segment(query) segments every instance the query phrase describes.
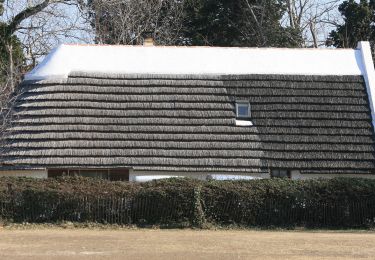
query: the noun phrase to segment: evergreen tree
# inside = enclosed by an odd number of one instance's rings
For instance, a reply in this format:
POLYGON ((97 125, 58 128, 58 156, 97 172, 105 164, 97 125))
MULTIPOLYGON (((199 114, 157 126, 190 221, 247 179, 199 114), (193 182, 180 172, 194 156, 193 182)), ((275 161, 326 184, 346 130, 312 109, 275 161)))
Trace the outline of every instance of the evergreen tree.
POLYGON ((191 45, 235 46, 280 47, 297 47, 302 43, 302 38, 299 32, 290 28, 285 28, 279 23, 286 10, 284 1, 278 0, 188 0, 186 6, 187 20, 185 28, 187 28, 185 37, 189 39, 191 45))
MULTIPOLYGON (((5 22, 0 22, 0 85, 13 87, 14 79, 15 75, 17 75, 16 70, 22 65, 24 57, 23 54, 21 44, 18 38, 10 32, 9 24, 3 23, 5 22), (7 81, 12 81, 11 84, 7 84, 6 85, 7 81)), ((0 16, 2 16, 4 11, 4 0, 0 0, 0 16)), ((0 89, 2 92, 7 91, 12 91, 12 89, 8 89, 5 87, 1 88, 0 89)))
MULTIPOLYGON (((71 0, 44 0, 34 5, 28 4, 24 9, 19 12, 7 22, 0 22, 0 90, 0 94, 4 94, 4 92, 9 92, 13 91, 21 76, 25 68, 24 66, 24 56, 21 43, 15 33, 19 30, 22 22, 42 11, 50 5, 57 2, 64 3, 70 3, 71 0)), ((4 0, 0 0, 0 16, 2 16, 4 11, 4 0)))
POLYGON ((302 41, 301 33, 297 30, 282 26, 280 22, 286 11, 285 0, 151 0, 127 0, 120 1, 88 0, 86 9, 91 19, 91 25, 95 29, 97 42, 111 44, 142 44, 141 35, 148 30, 154 32, 154 37, 157 43, 163 45, 190 45, 199 46, 203 45, 218 46, 299 47, 302 41))
POLYGON ((343 17, 344 23, 340 25, 334 30, 330 34, 327 40, 327 45, 330 46, 332 45, 336 47, 343 48, 356 48, 358 41, 370 41, 373 50, 375 39, 375 29, 374 25, 375 21, 375 0, 360 0, 358 3, 353 0, 349 0, 343 2, 339 7, 339 11, 343 17))

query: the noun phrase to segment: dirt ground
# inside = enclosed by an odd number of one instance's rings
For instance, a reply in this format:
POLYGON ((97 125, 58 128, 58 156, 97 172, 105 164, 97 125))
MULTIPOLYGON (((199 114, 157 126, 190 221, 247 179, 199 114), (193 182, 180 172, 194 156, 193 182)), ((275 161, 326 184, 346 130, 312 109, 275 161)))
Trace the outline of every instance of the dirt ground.
POLYGON ((307 259, 375 259, 375 233, 359 232, 350 233, 342 232, 313 232, 227 231, 161 230, 100 230, 78 229, 69 230, 59 229, 13 230, 2 229, 0 233, 0 259, 42 259, 175 259, 307 259))

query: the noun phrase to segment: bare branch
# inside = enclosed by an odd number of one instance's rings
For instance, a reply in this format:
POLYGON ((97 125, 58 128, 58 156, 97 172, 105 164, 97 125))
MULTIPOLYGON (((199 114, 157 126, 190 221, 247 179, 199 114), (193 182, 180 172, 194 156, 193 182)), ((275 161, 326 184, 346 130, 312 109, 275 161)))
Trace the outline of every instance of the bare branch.
POLYGON ((14 17, 7 27, 7 31, 8 35, 12 35, 18 28, 21 22, 34 15, 46 8, 51 2, 54 2, 51 0, 46 0, 41 3, 32 7, 27 8, 22 11, 14 17))

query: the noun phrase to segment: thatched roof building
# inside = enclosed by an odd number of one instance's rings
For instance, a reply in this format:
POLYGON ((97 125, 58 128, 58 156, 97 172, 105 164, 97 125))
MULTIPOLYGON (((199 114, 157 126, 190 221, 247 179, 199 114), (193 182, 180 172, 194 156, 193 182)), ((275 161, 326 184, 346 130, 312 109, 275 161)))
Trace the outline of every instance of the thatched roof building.
POLYGON ((118 169, 130 170, 130 175, 181 175, 205 177, 210 174, 242 174, 257 177, 269 177, 273 170, 275 177, 286 172, 293 177, 320 176, 324 174, 344 174, 373 176, 375 165, 373 114, 371 92, 375 93, 373 64, 367 43, 362 43, 357 50, 301 50, 279 49, 223 48, 129 47, 89 46, 64 45, 53 52, 43 63, 28 74, 20 87, 13 108, 13 116, 7 130, 0 157, 0 173, 30 175, 43 172, 57 175, 64 171, 107 170, 115 175, 118 169))

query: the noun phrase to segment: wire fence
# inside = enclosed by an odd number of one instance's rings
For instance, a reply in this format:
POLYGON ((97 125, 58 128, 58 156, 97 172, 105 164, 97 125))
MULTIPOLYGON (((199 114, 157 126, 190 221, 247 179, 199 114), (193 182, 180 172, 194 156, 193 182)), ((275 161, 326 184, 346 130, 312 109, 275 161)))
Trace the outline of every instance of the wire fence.
MULTIPOLYGON (((158 201, 152 200, 146 197, 142 198, 101 198, 99 197, 94 199, 90 198, 84 198, 69 200, 59 200, 55 202, 43 201, 38 201, 26 203, 13 201, 0 202, 0 218, 11 220, 17 222, 28 222, 33 223, 65 221, 80 222, 92 222, 116 224, 164 223, 181 221, 186 213, 181 211, 175 201, 158 201)), ((191 216, 185 216, 186 220, 191 216)))
POLYGON ((317 202, 299 201, 301 202, 282 200, 266 200, 261 203, 248 203, 245 201, 227 201, 223 203, 208 203, 205 212, 206 218, 213 222, 225 224, 239 224, 247 226, 268 226, 283 227, 291 226, 322 227, 347 228, 372 227, 375 223, 375 200, 353 201, 343 201, 317 202))
MULTIPOLYGON (((13 199, 0 201, 0 218, 11 221, 36 223, 66 221, 79 222, 94 222, 126 225, 135 224, 150 224, 193 223, 197 213, 195 209, 196 205, 193 201, 183 202, 177 199, 171 198, 138 197, 134 198, 118 197, 94 198, 84 197, 82 198, 68 198, 52 200, 35 200, 13 199)), ((372 227, 375 223, 375 200, 320 202, 272 200, 266 200, 259 203, 254 203, 250 201, 231 200, 225 201, 208 201, 200 200, 203 218, 207 222, 223 225, 235 224, 245 226, 274 226, 278 227, 293 226, 347 228, 354 227, 372 227)))

